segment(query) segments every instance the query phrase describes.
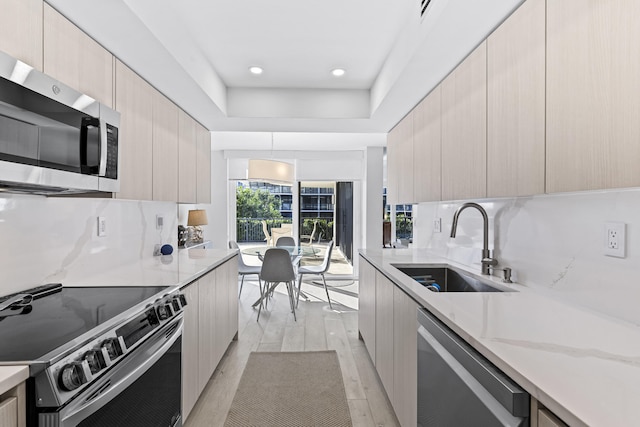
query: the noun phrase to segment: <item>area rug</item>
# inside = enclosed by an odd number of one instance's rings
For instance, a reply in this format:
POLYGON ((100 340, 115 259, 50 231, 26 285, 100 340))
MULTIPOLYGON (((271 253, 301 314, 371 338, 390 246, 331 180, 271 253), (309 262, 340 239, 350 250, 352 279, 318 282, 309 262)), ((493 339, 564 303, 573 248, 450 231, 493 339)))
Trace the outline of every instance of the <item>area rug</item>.
POLYGON ((313 426, 342 427, 352 426, 351 419, 338 358, 336 351, 319 351, 315 352, 252 352, 243 373, 224 425, 226 427, 309 427, 313 426))

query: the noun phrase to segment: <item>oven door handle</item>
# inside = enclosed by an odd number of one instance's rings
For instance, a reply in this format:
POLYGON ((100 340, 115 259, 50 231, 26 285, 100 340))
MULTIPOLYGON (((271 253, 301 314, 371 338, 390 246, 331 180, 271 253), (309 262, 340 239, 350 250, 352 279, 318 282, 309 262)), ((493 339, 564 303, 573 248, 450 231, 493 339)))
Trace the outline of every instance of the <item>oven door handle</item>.
POLYGON ((182 335, 183 325, 183 320, 181 316, 177 321, 177 328, 173 322, 159 331, 146 343, 134 350, 130 356, 114 367, 112 371, 106 375, 70 402, 60 413, 60 427, 75 426, 83 420, 104 406, 138 379, 161 358, 182 335), (172 336, 167 337, 168 333, 172 336))

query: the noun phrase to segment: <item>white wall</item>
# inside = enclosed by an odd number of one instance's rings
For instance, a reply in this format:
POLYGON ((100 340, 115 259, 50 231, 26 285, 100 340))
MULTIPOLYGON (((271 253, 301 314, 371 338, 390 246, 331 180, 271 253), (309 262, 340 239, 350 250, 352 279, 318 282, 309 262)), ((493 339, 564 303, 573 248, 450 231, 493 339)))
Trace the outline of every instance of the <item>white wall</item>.
MULTIPOLYGON (((486 210, 490 219, 490 246, 502 266, 510 266, 513 270, 514 280, 536 289, 580 306, 640 325, 640 284, 640 251, 638 245, 640 234, 638 215, 640 211, 640 188, 628 190, 593 192, 484 200, 477 200, 486 210), (604 256, 605 234, 604 225, 608 220, 627 223, 626 248, 627 256, 623 259, 604 256)), ((420 203, 414 215, 414 246, 429 249, 440 255, 480 270, 480 250, 482 246, 482 222, 480 213, 473 209, 466 209, 460 216, 457 238, 449 238, 454 211, 462 202, 420 203), (432 227, 434 218, 442 218, 442 233, 433 233, 432 227)))

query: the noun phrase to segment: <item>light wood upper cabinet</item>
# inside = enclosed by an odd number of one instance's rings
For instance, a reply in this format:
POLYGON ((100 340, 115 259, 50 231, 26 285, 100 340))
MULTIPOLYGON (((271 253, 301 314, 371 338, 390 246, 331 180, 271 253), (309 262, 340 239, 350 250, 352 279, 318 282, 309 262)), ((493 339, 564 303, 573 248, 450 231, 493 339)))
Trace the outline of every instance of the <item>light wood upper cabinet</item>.
POLYGON ((196 203, 197 199, 196 183, 197 167, 197 150, 196 121, 182 110, 178 110, 179 124, 178 137, 179 135, 178 156, 178 171, 179 175, 178 180, 179 187, 178 198, 178 202, 187 203, 196 203))
POLYGON ((184 329, 182 341, 182 419, 186 419, 193 408, 202 390, 201 386, 203 385, 199 378, 199 367, 198 363, 199 351, 199 307, 198 303, 199 299, 199 283, 196 281, 180 291, 186 296, 188 304, 184 309, 184 329))
POLYGON ((121 119, 119 133, 119 148, 121 152, 121 162, 119 166, 120 192, 116 194, 116 198, 144 200, 152 200, 153 196, 153 128, 152 101, 154 90, 150 85, 120 61, 116 61, 116 92, 115 109, 121 113, 121 119))
POLYGON ((442 83, 442 200, 448 200, 479 198, 486 197, 486 42, 482 42, 442 83))
POLYGON ((398 148, 398 153, 396 158, 398 171, 398 197, 396 201, 400 204, 411 204, 414 200, 414 189, 413 140, 413 110, 398 124, 397 128, 399 133, 398 148))
POLYGON ((386 154, 387 158, 387 204, 392 206, 398 203, 398 189, 399 173, 400 173, 398 161, 399 161, 399 147, 401 135, 400 134, 401 129, 399 123, 387 134, 387 150, 386 154))
POLYGON ((43 0, 0 0, 0 50, 30 65, 39 71, 43 71, 43 0))
POLYGON ((211 132, 198 123, 196 123, 197 142, 196 179, 197 203, 211 203, 211 132))
POLYGON ((92 39, 49 5, 44 4, 44 72, 62 82, 110 107, 113 107, 113 55, 92 39))
POLYGON ((640 2, 633 0, 565 0, 547 2, 547 192, 556 192, 640 186, 640 169, 637 164, 640 157, 640 95, 640 26, 637 18, 640 14, 640 2))
POLYGON ((367 261, 362 257, 360 257, 359 270, 359 293, 358 316, 358 324, 359 332, 364 342, 372 361, 375 366, 375 342, 376 334, 375 330, 376 290, 376 275, 375 268, 367 261))
POLYGON ((158 201, 178 201, 178 107, 163 95, 155 90, 152 97, 153 107, 153 200, 158 201))
POLYGON ((414 193, 413 202, 441 201, 441 88, 439 84, 414 110, 413 119, 413 157, 414 193))
POLYGON ((393 318, 394 380, 393 405, 396 414, 401 426, 417 426, 417 378, 418 374, 417 367, 417 314, 418 304, 397 287, 393 285, 393 318))
POLYGON ((487 197, 521 196, 545 193, 545 187, 545 4, 545 0, 527 0, 487 39, 487 197))

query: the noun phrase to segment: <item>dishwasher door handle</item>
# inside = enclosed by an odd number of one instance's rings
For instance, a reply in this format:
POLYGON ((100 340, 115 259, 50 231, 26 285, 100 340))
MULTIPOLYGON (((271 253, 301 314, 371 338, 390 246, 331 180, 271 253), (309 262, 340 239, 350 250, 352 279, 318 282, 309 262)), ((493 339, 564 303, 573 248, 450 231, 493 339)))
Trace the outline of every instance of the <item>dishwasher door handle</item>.
MULTIPOLYGON (((421 324, 418 329, 418 340, 422 339, 430 350, 455 374, 464 385, 466 389, 474 395, 502 426, 517 426, 526 425, 526 421, 519 417, 513 415, 497 400, 494 397, 464 366, 457 361, 455 357, 444 348, 432 334, 431 335, 421 324)), ((465 408, 460 408, 457 410, 462 410, 465 408)))

